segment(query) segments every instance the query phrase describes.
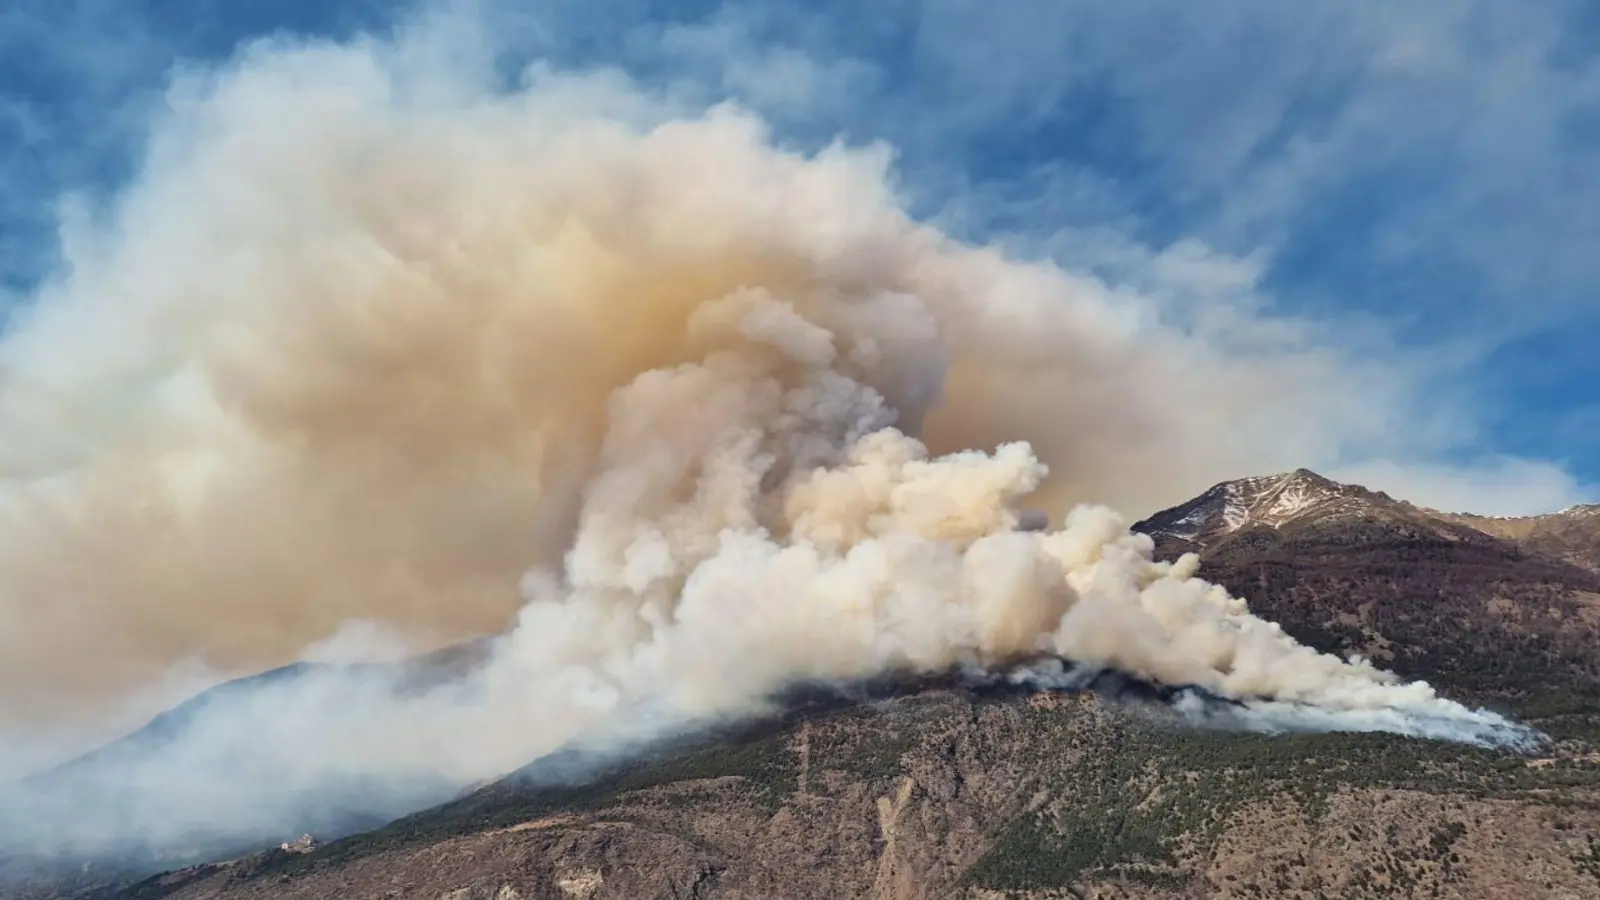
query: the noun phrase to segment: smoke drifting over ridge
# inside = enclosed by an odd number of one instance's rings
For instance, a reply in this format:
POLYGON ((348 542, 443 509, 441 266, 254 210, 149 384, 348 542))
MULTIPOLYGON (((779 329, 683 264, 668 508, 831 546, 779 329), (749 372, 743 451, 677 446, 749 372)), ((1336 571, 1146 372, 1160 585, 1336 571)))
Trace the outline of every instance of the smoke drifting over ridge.
POLYGON ((391 47, 258 47, 230 71, 179 83, 142 180, 120 200, 109 223, 66 230, 70 269, 0 343, 0 727, 18 734, 104 713, 186 661, 229 673, 288 662, 353 620, 371 620, 425 644, 510 630, 465 682, 399 695, 384 677, 324 673, 265 690, 165 751, 140 782, 173 793, 165 826, 179 830, 261 816, 271 797, 211 803, 206 778, 242 755, 267 762, 280 779, 262 787, 286 804, 343 771, 429 792, 500 774, 577 739, 631 741, 689 722, 750 711, 784 683, 1063 658, 1234 697, 1313 706, 1337 726, 1435 720, 1431 735, 1494 741, 1510 726, 1368 666, 1314 653, 1195 575, 1195 562, 1152 563, 1149 542, 1091 499, 1144 502, 1164 466, 1205 468, 1245 461, 1273 418, 1335 422, 1350 409, 1295 410, 1338 361, 1307 353, 1229 358, 1179 334, 1150 327, 1091 281, 959 244, 906 216, 891 189, 886 150, 834 147, 810 157, 777 150, 756 119, 731 107, 687 112, 603 78, 534 73, 524 90, 497 95, 443 73, 401 71, 391 47), (1057 528, 1017 531, 1022 504, 1051 509, 1057 528))

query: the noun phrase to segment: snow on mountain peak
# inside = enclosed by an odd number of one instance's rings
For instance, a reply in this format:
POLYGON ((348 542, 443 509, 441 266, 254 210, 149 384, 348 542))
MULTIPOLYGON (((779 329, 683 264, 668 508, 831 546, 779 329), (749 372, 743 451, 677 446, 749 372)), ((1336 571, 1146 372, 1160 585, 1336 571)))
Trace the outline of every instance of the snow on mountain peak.
POLYGON ((1256 526, 1280 529, 1293 524, 1331 520, 1383 520, 1403 534, 1424 534, 1453 543, 1504 542, 1600 573, 1600 503, 1581 504, 1548 515, 1510 518, 1439 512, 1399 501, 1384 493, 1333 481, 1304 468, 1292 472, 1220 482, 1190 501, 1155 514, 1131 527, 1154 538, 1172 538, 1205 548, 1235 532, 1256 526))
POLYGON ((1249 525, 1259 524, 1277 527, 1304 516, 1354 512, 1388 497, 1359 487, 1344 485, 1302 468, 1291 472, 1239 479, 1218 484, 1187 503, 1159 513, 1133 526, 1139 531, 1191 540, 1199 540, 1227 534, 1249 525))

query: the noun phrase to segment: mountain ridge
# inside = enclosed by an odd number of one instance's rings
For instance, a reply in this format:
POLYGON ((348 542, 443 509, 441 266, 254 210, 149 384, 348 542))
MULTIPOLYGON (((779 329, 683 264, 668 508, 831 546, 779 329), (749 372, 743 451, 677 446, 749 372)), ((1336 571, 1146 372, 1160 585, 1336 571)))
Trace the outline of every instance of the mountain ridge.
POLYGON ((1302 526, 1340 520, 1367 519, 1409 528, 1443 540, 1484 544, 1485 539, 1504 542, 1523 552, 1536 553, 1600 572, 1600 504, 1579 504, 1551 513, 1527 516, 1505 517, 1442 511, 1417 505, 1359 485, 1338 482, 1303 467, 1289 472, 1220 481, 1192 499, 1157 512, 1131 525, 1132 529, 1149 535, 1168 550, 1214 550, 1231 536, 1257 528, 1269 528, 1280 532, 1302 526))
POLYGON ((1220 484, 1132 526, 1155 539, 1158 555, 1199 554, 1200 572, 1305 643, 1339 655, 1359 654, 1465 701, 1515 713, 1550 733, 1555 741, 1530 759, 1385 735, 1263 735, 1185 728, 1112 700, 1028 689, 986 695, 953 685, 811 705, 806 713, 650 753, 569 783, 514 776, 469 788, 456 799, 301 854, 281 850, 155 875, 137 884, 111 872, 15 895, 30 900, 208 900, 265 897, 416 897, 428 900, 602 900, 639 897, 792 898, 859 896, 881 900, 1094 897, 1205 898, 1438 896, 1458 898, 1590 895, 1600 879, 1600 832, 1600 574, 1549 549, 1547 530, 1501 533, 1303 469, 1220 484))

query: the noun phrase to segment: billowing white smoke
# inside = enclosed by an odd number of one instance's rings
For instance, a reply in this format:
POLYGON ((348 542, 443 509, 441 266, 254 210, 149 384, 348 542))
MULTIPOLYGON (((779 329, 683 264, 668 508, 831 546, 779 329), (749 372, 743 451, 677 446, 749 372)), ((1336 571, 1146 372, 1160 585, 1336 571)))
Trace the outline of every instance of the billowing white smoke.
POLYGON ((1322 427, 1358 433, 1359 403, 1304 400, 1342 364, 1320 353, 1259 351, 1238 360, 1146 323, 1094 283, 957 244, 904 216, 887 185, 885 153, 831 148, 811 158, 777 151, 754 119, 731 108, 684 115, 605 79, 541 76, 510 96, 412 71, 405 53, 365 45, 256 50, 234 72, 180 86, 145 175, 105 223, 67 232, 70 273, 40 292, 34 312, 0 346, 0 714, 18 731, 105 706, 187 658, 232 671, 284 662, 354 618, 438 641, 507 630, 488 661, 463 683, 399 695, 382 678, 328 672, 263 690, 208 719, 140 769, 139 784, 162 799, 161 829, 248 822, 343 773, 414 787, 398 805, 517 767, 574 740, 621 741, 752 708, 789 681, 1014 664, 1047 654, 1232 697, 1314 706, 1325 723, 1442 720, 1471 740, 1502 725, 1370 667, 1309 651, 1196 575, 1194 559, 1166 565, 1106 507, 1077 506, 1046 530, 1018 530, 1022 502, 1062 511, 1084 496, 1146 501, 1145 492, 1259 458, 1263 423, 1287 417, 1320 448, 1322 427), (243 758, 274 774, 228 804, 215 799, 243 758))
MULTIPOLYGON (((1298 732, 1384 732, 1401 735, 1528 751, 1537 749, 1548 740, 1545 735, 1492 712, 1471 709, 1436 696, 1421 704, 1331 706, 1317 700, 1283 700, 1264 698, 1231 699, 1195 686, 1183 686, 1168 690, 1170 707, 1190 725, 1228 730, 1273 733, 1298 732)), ((1069 665, 1057 658, 1047 658, 1000 672, 968 669, 970 677, 985 685, 1001 680, 1034 689, 1062 691, 1094 690, 1101 679, 1109 675, 1121 681, 1124 674, 1101 666, 1078 664, 1069 665)))

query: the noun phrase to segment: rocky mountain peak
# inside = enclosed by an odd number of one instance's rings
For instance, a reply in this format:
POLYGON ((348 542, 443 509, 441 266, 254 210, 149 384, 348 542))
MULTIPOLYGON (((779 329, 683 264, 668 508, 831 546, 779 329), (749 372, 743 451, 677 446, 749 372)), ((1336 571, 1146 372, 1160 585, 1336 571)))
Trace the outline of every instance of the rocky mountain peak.
POLYGON ((1219 483, 1193 499, 1157 513, 1133 525, 1133 530, 1150 535, 1169 553, 1216 549, 1235 533, 1262 526, 1282 532, 1306 525, 1348 524, 1369 527, 1380 522, 1394 534, 1419 535, 1477 545, 1496 542, 1600 572, 1600 504, 1582 504, 1544 515, 1512 517, 1443 512, 1419 507, 1365 487, 1340 483, 1305 468, 1273 475, 1242 478, 1219 483))
POLYGON ((1575 505, 1562 510, 1552 515, 1563 516, 1576 519, 1586 519, 1593 518, 1600 519, 1600 503, 1591 503, 1575 505))
POLYGON ((1192 542, 1203 543, 1252 525, 1279 527, 1299 519, 1360 514, 1378 508, 1397 507, 1397 503, 1386 494, 1370 491, 1361 486, 1343 484, 1301 467, 1291 472, 1232 480, 1215 485, 1191 501, 1158 513, 1134 525, 1134 529, 1158 537, 1170 537, 1192 542))

